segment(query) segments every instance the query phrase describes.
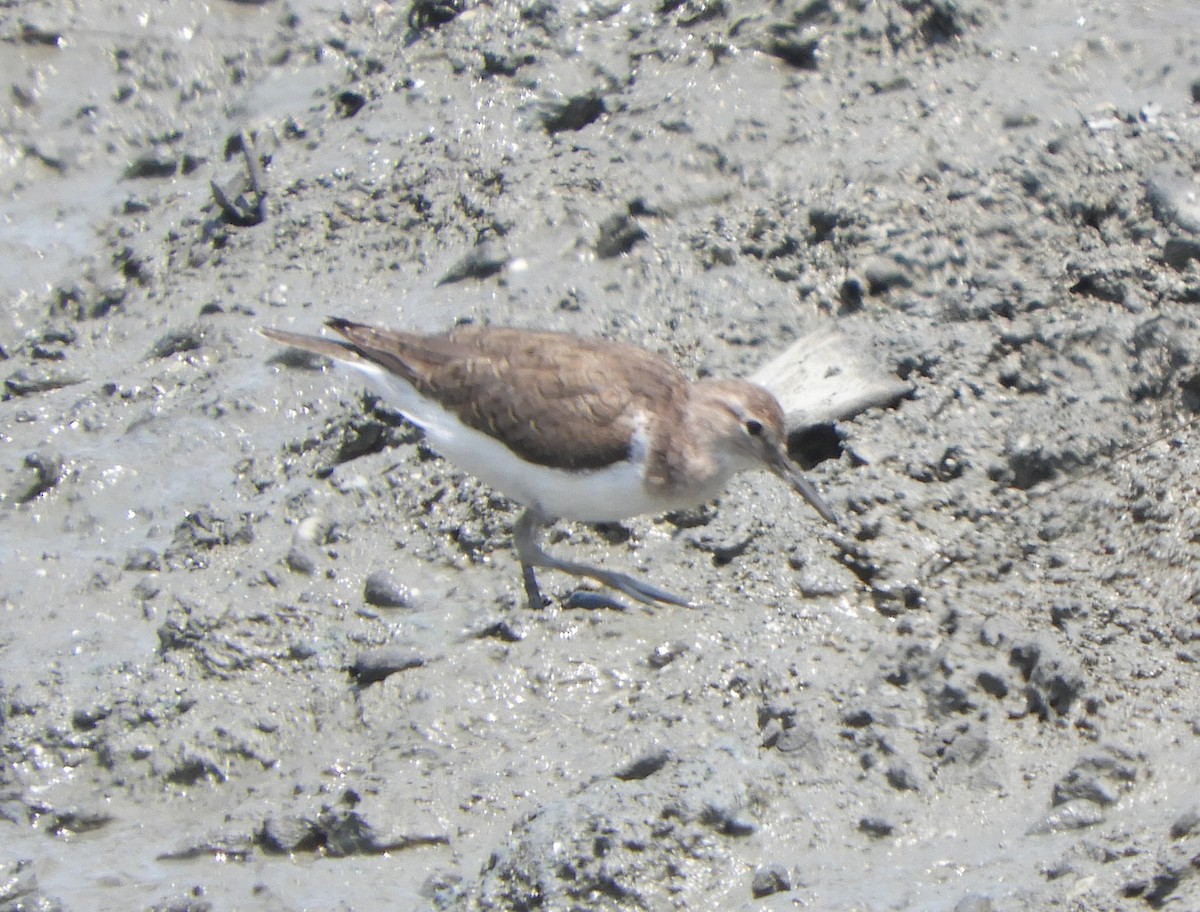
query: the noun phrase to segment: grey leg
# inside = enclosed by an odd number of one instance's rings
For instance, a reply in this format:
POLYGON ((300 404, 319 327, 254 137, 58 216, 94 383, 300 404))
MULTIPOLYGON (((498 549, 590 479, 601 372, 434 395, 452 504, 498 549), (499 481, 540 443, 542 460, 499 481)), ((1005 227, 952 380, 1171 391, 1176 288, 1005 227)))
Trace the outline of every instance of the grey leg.
POLYGON ((531 509, 527 509, 518 520, 514 528, 514 542, 522 567, 526 591, 531 607, 541 608, 543 604, 533 571, 534 567, 543 567, 576 576, 591 578, 640 602, 651 605, 660 603, 692 608, 691 603, 679 596, 627 575, 553 557, 540 548, 536 540, 536 528, 545 521, 531 509))
POLYGON ((546 604, 537 581, 534 568, 541 565, 539 558, 544 556, 536 542, 536 527, 543 522, 531 509, 526 509, 513 527, 513 538, 521 566, 524 586, 529 607, 535 610, 543 609, 546 604))
POLYGON ((542 609, 545 605, 545 601, 541 593, 534 571, 534 567, 522 560, 521 564, 522 568, 523 580, 529 606, 534 609, 542 609))

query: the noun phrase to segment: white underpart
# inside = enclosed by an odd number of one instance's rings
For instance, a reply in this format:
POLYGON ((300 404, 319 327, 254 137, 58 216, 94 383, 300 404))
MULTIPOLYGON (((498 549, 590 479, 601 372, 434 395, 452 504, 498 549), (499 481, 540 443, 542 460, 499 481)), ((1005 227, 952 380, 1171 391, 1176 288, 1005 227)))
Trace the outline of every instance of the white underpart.
MULTIPOLYGON (((341 362, 364 374, 384 399, 424 430, 430 445, 443 457, 513 500, 535 509, 546 519, 563 518, 594 522, 614 521, 646 513, 660 513, 693 503, 694 498, 675 499, 652 496, 643 485, 643 471, 649 448, 644 418, 639 424, 631 449, 631 459, 604 469, 571 471, 526 463, 496 439, 460 423, 454 415, 436 403, 421 397, 408 382, 370 362, 341 362)), ((697 503, 709 499, 700 493, 697 503)))

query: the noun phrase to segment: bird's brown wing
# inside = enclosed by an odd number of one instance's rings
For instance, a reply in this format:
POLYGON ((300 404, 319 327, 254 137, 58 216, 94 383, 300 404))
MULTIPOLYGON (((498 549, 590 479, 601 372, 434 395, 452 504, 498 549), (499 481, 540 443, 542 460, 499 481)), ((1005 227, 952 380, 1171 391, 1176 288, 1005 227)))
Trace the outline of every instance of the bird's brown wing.
POLYGON ((471 427, 497 438, 519 456, 540 465, 576 469, 600 468, 625 459, 639 416, 650 404, 662 408, 677 407, 686 393, 686 381, 666 360, 638 347, 556 333, 464 326, 443 335, 427 336, 374 328, 339 320, 328 322, 361 356, 397 373, 471 427))

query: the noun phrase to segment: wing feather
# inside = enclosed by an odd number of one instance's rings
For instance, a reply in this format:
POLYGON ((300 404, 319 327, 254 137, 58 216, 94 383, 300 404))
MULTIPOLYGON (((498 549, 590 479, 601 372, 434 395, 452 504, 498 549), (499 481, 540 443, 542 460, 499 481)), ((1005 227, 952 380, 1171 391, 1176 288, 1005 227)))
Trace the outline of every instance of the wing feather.
POLYGON ((355 354, 401 376, 469 426, 497 438, 522 458, 540 465, 573 469, 601 469, 629 456, 631 437, 647 408, 677 409, 686 395, 686 379, 664 359, 636 346, 557 333, 467 326, 431 336, 377 328, 335 319, 327 323, 349 343, 355 354))

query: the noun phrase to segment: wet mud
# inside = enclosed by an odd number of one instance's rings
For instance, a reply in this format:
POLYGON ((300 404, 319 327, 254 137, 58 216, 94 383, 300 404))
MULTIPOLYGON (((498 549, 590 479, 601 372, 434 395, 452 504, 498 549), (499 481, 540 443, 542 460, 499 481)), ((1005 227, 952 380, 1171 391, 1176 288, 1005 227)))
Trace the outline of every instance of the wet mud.
POLYGON ((0 910, 409 909, 1131 910, 1200 907, 1200 505, 1200 178, 1200 14, 1190 0, 1114 4, 1050 2, 599 3, 105 3, 8 3, 0 11, 1 112, 0 351, 0 910), (637 343, 667 355, 690 375, 748 375, 807 332, 830 326, 909 394, 794 443, 845 527, 832 530, 774 477, 744 474, 707 508, 603 526, 560 523, 546 543, 557 555, 632 572, 697 600, 697 608, 570 608, 576 580, 545 573, 546 610, 527 608, 509 535, 519 509, 439 458, 404 419, 351 378, 271 345, 257 326, 314 332, 328 315, 432 331, 463 321, 567 330, 637 343))

